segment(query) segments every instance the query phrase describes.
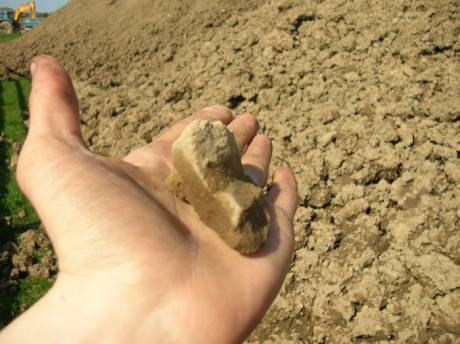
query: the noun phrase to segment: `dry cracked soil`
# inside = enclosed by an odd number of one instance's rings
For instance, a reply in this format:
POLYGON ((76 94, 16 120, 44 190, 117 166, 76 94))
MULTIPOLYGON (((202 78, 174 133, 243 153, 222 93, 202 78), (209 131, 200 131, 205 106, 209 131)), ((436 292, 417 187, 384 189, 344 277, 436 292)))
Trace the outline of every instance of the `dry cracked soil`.
POLYGON ((300 205, 295 221, 296 249, 291 268, 281 292, 263 321, 246 343, 460 343, 460 3, 456 0, 323 0, 225 1, 107 0, 103 1, 73 0, 31 32, 5 46, 0 52, 3 75, 11 69, 24 74, 32 56, 41 53, 53 54, 65 65, 75 80, 81 103, 81 121, 85 137, 93 151, 120 157, 134 147, 145 144, 173 122, 204 106, 217 103, 226 104, 237 113, 250 112, 259 118, 262 130, 274 141, 273 168, 285 163, 293 167, 299 181, 300 205))

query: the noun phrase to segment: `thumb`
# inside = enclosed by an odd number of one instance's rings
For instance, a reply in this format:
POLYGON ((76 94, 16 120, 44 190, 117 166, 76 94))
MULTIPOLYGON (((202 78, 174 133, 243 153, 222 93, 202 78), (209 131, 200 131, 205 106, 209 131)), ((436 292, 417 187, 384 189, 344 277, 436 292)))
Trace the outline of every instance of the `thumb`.
POLYGON ((79 111, 78 100, 69 76, 56 60, 48 56, 38 56, 31 62, 32 87, 29 99, 30 122, 27 136, 19 157, 16 173, 19 185, 24 193, 30 198, 30 193, 35 184, 34 179, 39 171, 44 171, 43 166, 44 162, 50 163, 67 151, 85 147, 79 124, 79 111))
POLYGON ((36 135, 59 139, 65 141, 78 139, 79 143, 83 144, 82 136, 79 123, 79 109, 78 100, 71 81, 70 77, 60 64, 54 58, 47 56, 39 56, 34 58, 31 64, 32 86, 29 102, 30 118, 30 125, 29 134, 32 136, 36 135))

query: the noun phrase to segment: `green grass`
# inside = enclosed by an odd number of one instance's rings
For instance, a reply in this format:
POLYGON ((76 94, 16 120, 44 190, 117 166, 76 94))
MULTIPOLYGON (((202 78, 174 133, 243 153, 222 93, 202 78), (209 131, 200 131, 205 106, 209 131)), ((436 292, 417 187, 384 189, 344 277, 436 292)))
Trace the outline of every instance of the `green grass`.
POLYGON ((50 289, 54 282, 54 278, 46 279, 33 279, 30 277, 26 277, 20 281, 16 292, 4 293, 0 299, 0 329, 10 321, 21 313, 21 309, 27 308, 38 300, 50 289))
POLYGON ((20 33, 12 33, 10 34, 0 33, 0 43, 5 42, 7 42, 15 39, 19 37, 20 35, 20 33))
MULTIPOLYGON (((23 232, 31 228, 37 228, 40 219, 28 201, 22 194, 17 184, 14 172, 10 170, 9 165, 6 160, 10 159, 14 152, 13 144, 22 144, 27 134, 22 115, 27 109, 27 100, 30 89, 30 82, 25 79, 16 79, 14 80, 0 80, 0 132, 3 138, 0 143, 0 244, 10 241, 18 245, 18 236, 23 232)), ((2 288, 0 284, 0 329, 20 313, 21 309, 28 307, 46 293, 53 283, 53 279, 33 279, 28 276, 23 276, 16 288, 2 288)), ((33 253, 32 258, 38 262, 46 253, 46 249, 41 249, 33 253)), ((2 272, 0 268, 0 278, 4 272, 8 275, 8 271, 2 272)))
POLYGON ((51 287, 54 281, 53 279, 32 279, 30 276, 20 281, 19 286, 19 291, 17 296, 13 303, 12 308, 12 315, 15 316, 19 315, 21 306, 30 306, 43 296, 51 287))
POLYGON ((23 143, 26 134, 26 130, 21 113, 27 110, 27 98, 30 91, 30 85, 29 81, 25 79, 20 80, 14 80, 0 81, 0 90, 1 94, 0 107, 0 129, 3 134, 3 142, 0 151, 0 156, 3 160, 0 164, 0 183, 3 187, 0 186, 0 216, 4 218, 9 217, 9 223, 3 223, 0 219, 0 224, 14 230, 20 229, 24 227, 36 224, 39 220, 37 215, 30 204, 21 193, 16 181, 15 175, 4 161, 6 159, 10 159, 13 154, 13 143, 23 143))

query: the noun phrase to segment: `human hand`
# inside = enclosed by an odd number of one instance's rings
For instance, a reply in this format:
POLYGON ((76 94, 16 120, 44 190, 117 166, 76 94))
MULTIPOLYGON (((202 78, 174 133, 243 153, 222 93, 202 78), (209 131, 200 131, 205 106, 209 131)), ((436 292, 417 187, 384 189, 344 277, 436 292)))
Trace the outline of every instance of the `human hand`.
POLYGON ((292 171, 284 167, 276 170, 268 197, 271 215, 271 230, 268 242, 255 254, 243 255, 229 248, 215 233, 201 222, 191 206, 174 197, 165 187, 164 181, 171 169, 171 145, 188 123, 197 118, 222 121, 233 131, 248 175, 261 187, 266 184, 272 145, 266 136, 257 134, 257 120, 249 114, 234 118, 229 110, 220 106, 208 107, 177 123, 151 143, 128 154, 124 159, 118 160, 95 155, 86 149, 80 130, 78 102, 70 78, 53 58, 42 56, 34 59, 32 66, 33 79, 30 100, 30 125, 28 135, 19 158, 17 177, 21 188, 36 209, 54 246, 59 261, 59 271, 56 282, 50 292, 2 332, 0 340, 15 342, 36 342, 37 338, 48 342, 61 341, 65 338, 78 342, 103 342, 223 343, 241 342, 259 322, 278 292, 287 271, 293 249, 293 218, 297 205, 297 185, 292 171))

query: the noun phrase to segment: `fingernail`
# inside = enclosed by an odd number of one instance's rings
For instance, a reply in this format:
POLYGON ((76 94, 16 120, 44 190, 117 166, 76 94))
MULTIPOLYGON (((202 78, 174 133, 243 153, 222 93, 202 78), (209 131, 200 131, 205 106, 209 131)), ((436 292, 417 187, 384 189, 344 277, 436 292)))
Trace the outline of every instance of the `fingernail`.
POLYGON ((33 76, 34 72, 35 74, 36 66, 36 62, 32 62, 30 66, 30 70, 33 78, 33 76))

